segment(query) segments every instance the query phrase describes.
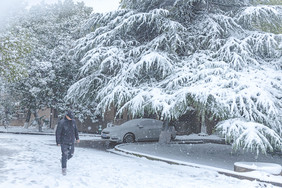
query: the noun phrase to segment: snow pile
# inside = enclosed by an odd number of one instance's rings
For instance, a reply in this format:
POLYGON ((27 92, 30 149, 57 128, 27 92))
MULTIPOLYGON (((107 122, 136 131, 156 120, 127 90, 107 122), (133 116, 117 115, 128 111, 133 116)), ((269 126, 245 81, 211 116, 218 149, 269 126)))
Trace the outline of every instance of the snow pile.
POLYGON ((183 140, 181 141, 190 140, 222 140, 222 138, 217 135, 211 135, 201 136, 198 134, 191 134, 189 135, 178 135, 176 136, 176 140, 183 140))
POLYGON ((251 162, 237 162, 233 164, 235 166, 243 168, 247 170, 256 171, 260 171, 265 172, 270 174, 279 175, 281 174, 282 170, 282 166, 278 164, 270 163, 251 162))

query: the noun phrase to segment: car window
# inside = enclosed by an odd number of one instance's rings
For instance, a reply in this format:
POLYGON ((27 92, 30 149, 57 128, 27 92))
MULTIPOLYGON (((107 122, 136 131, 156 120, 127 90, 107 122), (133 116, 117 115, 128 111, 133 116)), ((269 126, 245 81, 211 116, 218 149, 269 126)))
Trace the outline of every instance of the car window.
POLYGON ((145 121, 141 121, 139 124, 145 127, 148 126, 152 126, 157 124, 157 122, 153 120, 143 120, 145 121))

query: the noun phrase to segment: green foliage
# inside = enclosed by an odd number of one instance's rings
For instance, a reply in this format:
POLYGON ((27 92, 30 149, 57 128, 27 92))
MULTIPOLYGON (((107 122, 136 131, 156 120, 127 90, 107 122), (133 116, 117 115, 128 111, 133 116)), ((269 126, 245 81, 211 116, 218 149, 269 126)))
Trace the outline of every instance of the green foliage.
POLYGON ((282 34, 282 20, 281 18, 281 22, 274 25, 275 24, 266 22, 257 24, 258 23, 253 23, 254 27, 257 28, 257 29, 262 31, 265 32, 277 34, 282 34))
POLYGON ((4 77, 6 79, 10 82, 18 80, 21 78, 26 76, 27 74, 25 67, 24 58, 29 54, 31 50, 31 46, 28 41, 29 39, 26 34, 19 32, 12 31, 8 34, 2 35, 0 37, 0 76, 4 77))
MULTIPOLYGON (((276 17, 272 15, 270 15, 269 14, 268 19, 271 19, 271 21, 268 21, 265 19, 256 18, 258 19, 252 19, 252 24, 254 27, 255 28, 261 31, 266 32, 277 34, 282 34, 282 17, 276 17)), ((278 5, 282 5, 282 0, 255 0, 257 1, 253 1, 253 4, 257 6, 261 6, 265 5, 270 7, 273 6, 278 5)))
POLYGON ((253 3, 255 5, 282 5, 282 1, 280 0, 254 0, 253 3))
MULTIPOLYGON (((260 5, 255 7, 255 8, 250 11, 254 13, 250 14, 249 20, 250 18, 250 23, 256 30, 260 30, 260 31, 272 33, 277 34, 281 34, 282 32, 282 17, 280 13, 278 12, 281 12, 281 9, 274 9, 274 8, 276 4, 272 3, 270 4, 272 5, 267 5, 267 3, 261 3, 260 5)), ((282 5, 282 1, 280 1, 281 6, 282 5)))

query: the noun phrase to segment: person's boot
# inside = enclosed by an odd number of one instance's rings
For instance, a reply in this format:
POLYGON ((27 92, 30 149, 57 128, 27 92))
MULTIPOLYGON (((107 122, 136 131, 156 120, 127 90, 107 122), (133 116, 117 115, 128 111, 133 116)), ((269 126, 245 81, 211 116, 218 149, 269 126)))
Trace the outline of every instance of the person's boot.
POLYGON ((66 173, 66 168, 62 168, 62 175, 64 175, 65 177, 66 173))

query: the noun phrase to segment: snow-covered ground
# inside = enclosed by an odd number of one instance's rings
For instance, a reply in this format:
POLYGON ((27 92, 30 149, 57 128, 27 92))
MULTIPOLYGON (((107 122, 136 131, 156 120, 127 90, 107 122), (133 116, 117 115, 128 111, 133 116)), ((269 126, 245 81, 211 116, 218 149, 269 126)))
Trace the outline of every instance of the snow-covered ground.
POLYGON ((0 187, 7 187, 11 188, 24 187, 30 187, 34 188, 39 187, 51 188, 56 187, 64 188, 65 187, 123 187, 151 187, 149 188, 159 187, 163 188, 170 187, 220 187, 224 188, 233 187, 239 188, 240 187, 274 187, 271 185, 232 178, 219 174, 215 171, 176 165, 171 165, 163 162, 153 161, 143 158, 121 156, 115 154, 93 149, 81 148, 76 148, 75 157, 68 162, 68 172, 67 176, 61 176, 60 157, 60 147, 56 146, 54 136, 48 135, 22 135, 8 134, 0 133, 0 187))

